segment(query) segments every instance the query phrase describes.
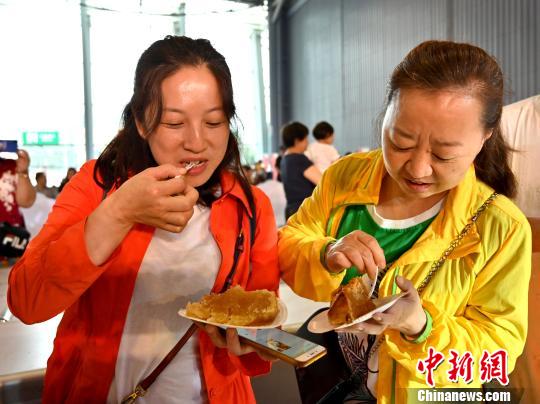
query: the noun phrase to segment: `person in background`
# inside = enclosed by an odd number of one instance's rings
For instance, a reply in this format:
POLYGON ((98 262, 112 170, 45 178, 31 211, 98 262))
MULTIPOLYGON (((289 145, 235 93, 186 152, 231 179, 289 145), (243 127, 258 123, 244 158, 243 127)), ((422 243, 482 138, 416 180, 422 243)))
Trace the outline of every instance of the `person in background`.
POLYGON ((18 156, 17 160, 0 158, 0 222, 7 222, 12 225, 24 227, 24 219, 18 207, 30 207, 34 203, 36 196, 36 191, 30 181, 28 172, 30 163, 30 158, 27 152, 20 148, 17 152, 18 156))
POLYGON ((305 155, 312 161, 317 169, 322 173, 334 162, 338 160, 340 156, 333 144, 334 140, 334 128, 327 122, 323 121, 316 124, 312 131, 312 133, 315 139, 315 142, 309 144, 305 155))
POLYGON ((527 292, 531 269, 531 230, 526 218, 510 199, 516 193, 516 180, 508 164, 509 148, 502 137, 500 126, 503 97, 503 74, 495 59, 476 46, 446 41, 426 41, 413 48, 393 71, 388 85, 381 134, 382 149, 346 156, 330 167, 313 193, 280 231, 278 249, 283 278, 299 296, 329 302, 333 291, 353 278, 367 274, 375 284, 375 296, 384 297, 404 292, 403 296, 388 310, 333 334, 341 349, 333 354, 342 356, 352 377, 350 388, 341 391, 341 401, 392 403, 416 402, 415 388, 431 387, 426 380, 429 357, 442 355, 443 362, 431 374, 436 388, 481 388, 483 382, 479 364, 486 351, 490 358, 498 352, 507 366, 501 369, 501 382, 511 372, 523 349, 527 333, 527 292), (469 381, 464 377, 449 378, 453 350, 462 358, 468 353, 475 364, 469 381))
POLYGON ((286 223, 285 216, 286 198, 284 188, 282 182, 280 181, 279 168, 282 156, 277 156, 275 163, 275 168, 278 173, 276 181, 271 177, 267 179, 261 175, 261 181, 257 185, 268 197, 271 202, 278 229, 286 223))
POLYGON ((47 178, 45 173, 43 172, 37 172, 35 176, 36 184, 35 188, 37 193, 41 193, 47 197, 52 199, 56 198, 57 192, 56 188, 52 187, 47 187, 47 178))
POLYGON ((281 133, 283 144, 286 148, 280 164, 280 173, 284 188, 287 201, 285 212, 285 218, 287 219, 296 212, 304 200, 311 195, 315 186, 321 180, 321 172, 314 165, 312 161, 307 158, 305 154, 308 144, 308 128, 300 122, 292 122, 282 127, 281 133))
MULTIPOLYGON (((8 302, 11 312, 26 324, 42 322, 64 312, 47 365, 42 401, 52 403, 121 402, 141 381, 147 377, 194 324, 189 320, 177 315, 179 309, 211 292, 219 292, 229 285, 239 285, 247 290, 277 290, 279 282, 277 259, 277 232, 270 202, 263 192, 250 185, 241 172, 238 141, 231 130, 231 121, 235 116, 231 74, 224 58, 207 40, 168 36, 151 45, 141 56, 136 68, 133 94, 123 113, 123 127, 96 160, 87 162, 66 185, 46 223, 9 275, 8 302)), ((200 325, 201 330, 185 344, 137 403, 255 403, 249 377, 270 371, 269 357, 240 342, 235 329, 229 328, 223 336, 217 327, 200 325)))
POLYGON ((21 230, 21 234, 16 234, 17 239, 13 237, 15 231, 10 226, 20 227, 26 229, 26 224, 21 209, 27 207, 31 207, 34 203, 36 199, 36 192, 30 181, 28 171, 30 163, 30 158, 28 154, 25 150, 19 149, 17 152, 18 160, 0 158, 0 224, 2 224, 1 238, 2 246, 0 254, 0 266, 8 266, 12 265, 25 248, 27 240, 21 241, 25 239, 26 230, 21 230), (18 246, 13 248, 14 243, 18 246))
POLYGON ((254 170, 251 165, 247 164, 245 164, 241 166, 243 174, 247 179, 251 185, 255 185, 255 174, 254 170))
POLYGON ((62 180, 60 185, 58 188, 58 193, 60 193, 73 176, 77 173, 77 170, 73 167, 69 167, 71 168, 68 168, 66 175, 62 180))
POLYGON ((265 166, 262 160, 260 160, 255 163, 254 168, 254 179, 255 177, 254 185, 257 185, 262 182, 266 180, 268 175, 266 171, 265 166))

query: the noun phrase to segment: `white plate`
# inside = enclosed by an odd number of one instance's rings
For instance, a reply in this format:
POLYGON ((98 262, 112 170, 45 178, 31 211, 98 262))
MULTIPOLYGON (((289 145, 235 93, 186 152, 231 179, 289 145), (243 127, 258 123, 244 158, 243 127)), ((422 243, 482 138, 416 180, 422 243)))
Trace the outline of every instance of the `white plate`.
POLYGON ((399 294, 393 295, 378 299, 374 299, 373 301, 376 306, 376 308, 351 322, 351 323, 339 326, 335 326, 330 323, 327 316, 328 310, 326 310, 320 313, 311 320, 308 325, 308 331, 315 333, 322 333, 337 329, 344 328, 367 320, 373 317, 375 313, 383 312, 395 304, 395 302, 405 294, 400 292, 399 294))
POLYGON ((272 323, 266 325, 250 326, 242 326, 227 324, 212 322, 200 319, 195 317, 191 317, 186 315, 186 308, 179 310, 178 314, 183 317, 190 319, 197 322, 214 325, 222 327, 232 328, 255 329, 262 329, 275 328, 285 323, 288 314, 286 305, 278 298, 278 313, 276 317, 272 323))

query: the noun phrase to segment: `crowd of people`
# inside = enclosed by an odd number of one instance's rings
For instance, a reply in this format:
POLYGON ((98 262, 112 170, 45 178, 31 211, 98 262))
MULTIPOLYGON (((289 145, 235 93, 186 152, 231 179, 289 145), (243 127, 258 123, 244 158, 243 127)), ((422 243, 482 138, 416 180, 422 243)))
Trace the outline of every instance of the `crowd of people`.
MULTIPOLYGON (((330 301, 334 290, 357 277, 370 277, 377 297, 404 294, 389 310, 331 334, 337 348, 327 353, 341 359, 350 382, 331 391, 325 402, 408 402, 414 388, 426 387, 425 376, 416 368, 431 348, 448 356, 452 350, 480 359, 484 351, 505 350, 509 373, 523 349, 527 333, 527 293, 531 267, 531 229, 523 213, 510 201, 516 192, 516 180, 507 162, 511 151, 502 136, 500 127, 503 99, 503 75, 495 59, 476 46, 448 41, 426 41, 413 48, 393 70, 388 87, 378 150, 341 157, 333 146, 334 130, 327 121, 313 127, 314 142, 309 146, 309 127, 299 122, 286 123, 280 131, 284 150, 275 163, 276 174, 270 180, 265 167, 241 167, 239 141, 230 126, 236 115, 230 71, 224 58, 207 40, 168 36, 147 48, 137 63, 133 93, 123 112, 123 126, 98 158, 86 163, 65 186, 45 224, 9 275, 8 305, 14 314, 26 324, 44 321, 64 312, 47 366, 43 396, 44 402, 120 402, 127 397, 137 397, 139 403, 172 402, 251 403, 255 401, 249 378, 270 372, 272 356, 241 341, 234 327, 223 333, 213 325, 198 324, 196 334, 190 321, 177 315, 178 309, 210 292, 219 293, 231 285, 276 291, 281 278, 299 295, 315 301, 330 301), (268 195, 280 178, 285 198, 281 223, 268 195), (181 338, 185 343, 149 386, 146 378, 181 338)), ((437 387, 482 387, 476 369, 472 381, 449 382, 445 368, 433 374, 437 387)), ((28 182, 27 165, 17 164, 16 174, 28 182)))
POLYGON ((329 166, 340 158, 338 151, 333 145, 334 139, 334 129, 328 122, 322 121, 315 125, 312 131, 314 141, 308 142, 309 129, 301 122, 294 122, 284 125, 281 130, 281 138, 283 145, 273 164, 265 166, 261 160, 253 165, 243 165, 243 172, 252 185, 256 185, 264 191, 271 200, 278 227, 282 226, 290 216, 296 212, 305 198, 309 197, 321 178, 322 174, 329 166))

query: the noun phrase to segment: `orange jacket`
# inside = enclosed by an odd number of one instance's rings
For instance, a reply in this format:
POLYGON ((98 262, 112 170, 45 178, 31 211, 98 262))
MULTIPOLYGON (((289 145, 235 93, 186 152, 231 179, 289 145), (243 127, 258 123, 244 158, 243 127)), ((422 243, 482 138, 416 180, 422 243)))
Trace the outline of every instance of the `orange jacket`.
MULTIPOLYGON (((65 310, 54 343, 54 350, 48 361, 43 399, 47 403, 74 402, 105 403, 114 374, 116 360, 129 305, 140 265, 154 232, 154 227, 140 224, 135 225, 106 262, 100 266, 94 266, 87 255, 84 239, 84 228, 86 219, 102 200, 103 192, 93 180, 94 160, 85 164, 60 195, 41 232, 30 243, 24 255, 13 268, 9 277, 8 302, 11 312, 27 324, 48 320, 65 310)), ((249 403, 255 401, 248 376, 267 373, 271 365, 253 353, 239 357, 229 354, 227 350, 214 347, 205 333, 198 333, 203 373, 210 403, 249 403)), ((252 188, 257 206, 255 242, 251 247, 249 237, 245 237, 244 253, 240 257, 233 284, 239 284, 248 290, 259 289, 277 290, 279 281, 277 250, 277 233, 272 208, 268 198, 258 189, 252 188)), ((210 227, 222 254, 222 262, 212 290, 220 291, 232 266, 234 246, 238 232, 238 203, 242 203, 250 216, 251 214, 245 195, 231 173, 223 173, 221 180, 223 195, 211 206, 210 227)), ((249 235, 249 219, 244 215, 243 224, 244 234, 249 235)))

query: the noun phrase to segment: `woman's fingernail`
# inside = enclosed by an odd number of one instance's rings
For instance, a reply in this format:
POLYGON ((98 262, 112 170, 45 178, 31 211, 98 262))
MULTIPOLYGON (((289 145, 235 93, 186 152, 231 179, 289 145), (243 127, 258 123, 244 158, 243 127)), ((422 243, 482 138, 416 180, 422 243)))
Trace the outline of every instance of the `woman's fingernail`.
POLYGON ((377 321, 381 321, 381 317, 379 316, 374 316, 374 319, 377 321))

